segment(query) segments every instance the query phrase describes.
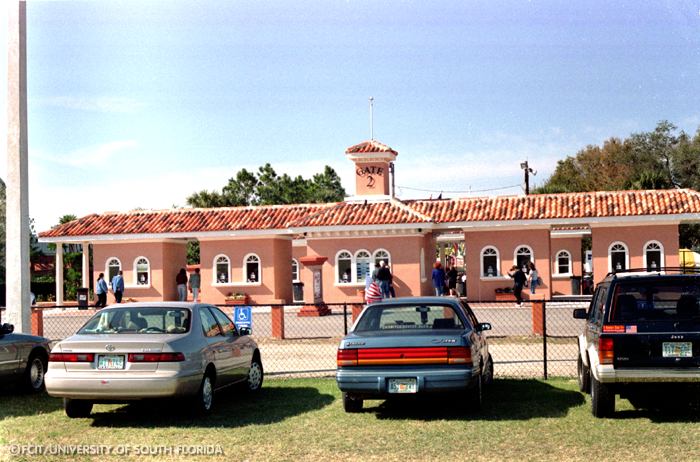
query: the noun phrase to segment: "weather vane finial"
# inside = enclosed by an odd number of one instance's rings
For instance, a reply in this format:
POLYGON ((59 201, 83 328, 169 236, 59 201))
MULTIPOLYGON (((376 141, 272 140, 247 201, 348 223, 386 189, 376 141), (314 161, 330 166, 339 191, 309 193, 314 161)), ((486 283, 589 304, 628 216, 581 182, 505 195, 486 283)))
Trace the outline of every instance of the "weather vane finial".
POLYGON ((370 125, 370 139, 374 141, 373 128, 373 105, 374 99, 371 95, 369 98, 369 105, 370 125))

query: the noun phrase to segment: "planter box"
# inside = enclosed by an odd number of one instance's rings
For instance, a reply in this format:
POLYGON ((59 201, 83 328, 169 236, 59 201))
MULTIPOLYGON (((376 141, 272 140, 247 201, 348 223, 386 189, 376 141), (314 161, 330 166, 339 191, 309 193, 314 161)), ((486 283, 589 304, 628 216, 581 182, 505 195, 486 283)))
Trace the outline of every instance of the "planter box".
POLYGON ((227 298, 225 301, 225 305, 248 305, 249 303, 249 298, 247 295, 245 298, 241 299, 228 300, 227 298))
POLYGON ((498 301, 514 301, 516 300, 515 296, 512 292, 510 293, 495 293, 495 300, 498 301))

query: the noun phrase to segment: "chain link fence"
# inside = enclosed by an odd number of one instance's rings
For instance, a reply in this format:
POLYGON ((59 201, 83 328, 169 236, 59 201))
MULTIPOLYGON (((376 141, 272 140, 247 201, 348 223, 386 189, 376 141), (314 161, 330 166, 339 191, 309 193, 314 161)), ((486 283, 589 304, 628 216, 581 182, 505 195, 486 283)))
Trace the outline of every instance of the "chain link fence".
MULTIPOLYGON (((489 322, 493 329, 487 333, 489 349, 493 357, 496 377, 513 377, 546 378, 550 376, 576 376, 577 337, 583 330, 585 321, 572 318, 574 308, 587 308, 588 300, 550 300, 539 303, 526 302, 520 307, 511 302, 468 302, 480 322, 489 322)), ((358 303, 328 304, 329 314, 314 316, 314 305, 251 305, 253 335, 260 348, 266 374, 288 376, 306 376, 333 375, 336 367, 336 349, 341 337, 351 330, 354 317, 364 308, 358 303)), ((85 310, 73 306, 40 308, 43 327, 42 335, 56 342, 73 334, 91 317, 97 312, 92 306, 85 310)), ((218 305, 221 309, 235 321, 235 305, 218 305)), ((7 318, 1 308, 0 319, 7 318)))

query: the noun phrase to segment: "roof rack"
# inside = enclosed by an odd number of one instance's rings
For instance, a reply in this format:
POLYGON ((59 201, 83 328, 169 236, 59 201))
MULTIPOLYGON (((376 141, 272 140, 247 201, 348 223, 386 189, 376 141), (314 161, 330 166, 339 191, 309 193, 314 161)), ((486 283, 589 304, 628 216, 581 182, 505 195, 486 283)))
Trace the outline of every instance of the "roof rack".
POLYGON ((646 268, 633 268, 611 272, 607 273, 606 278, 610 276, 616 277, 627 274, 648 275, 673 274, 700 274, 700 267, 660 267, 651 271, 646 268))

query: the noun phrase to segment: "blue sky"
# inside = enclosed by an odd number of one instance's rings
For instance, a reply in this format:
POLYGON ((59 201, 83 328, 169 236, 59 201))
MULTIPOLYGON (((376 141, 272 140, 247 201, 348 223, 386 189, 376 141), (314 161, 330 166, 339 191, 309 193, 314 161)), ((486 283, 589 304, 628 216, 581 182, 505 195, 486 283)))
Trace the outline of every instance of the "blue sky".
MULTIPOLYGON (((624 137, 633 132, 651 129, 664 118, 693 133, 700 123, 700 1, 547 2, 543 1, 206 1, 28 1, 28 57, 30 181, 30 213, 40 230, 50 228, 61 215, 184 205, 187 194, 203 189, 219 189, 241 168, 254 169, 268 161, 280 173, 309 176, 329 163, 340 174, 349 193, 354 191, 352 164, 344 157, 344 148, 369 138, 368 96, 375 97, 374 137, 399 151, 395 176, 400 198, 429 197, 410 188, 492 194, 522 194, 519 163, 526 158, 538 172, 533 181, 542 183, 553 170, 557 160, 612 136, 624 137)), ((5 162, 0 162, 0 176, 5 176, 5 162)))

